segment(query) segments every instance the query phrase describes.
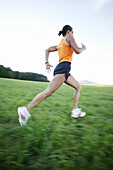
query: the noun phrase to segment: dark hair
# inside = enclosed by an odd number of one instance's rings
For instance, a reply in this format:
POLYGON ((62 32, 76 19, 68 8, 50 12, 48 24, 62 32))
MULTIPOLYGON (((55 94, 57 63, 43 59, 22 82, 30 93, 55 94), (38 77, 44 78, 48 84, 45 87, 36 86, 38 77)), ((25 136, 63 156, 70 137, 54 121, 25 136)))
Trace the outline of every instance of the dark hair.
POLYGON ((72 31, 72 27, 69 25, 65 25, 62 29, 62 31, 59 31, 58 35, 60 36, 62 34, 64 37, 65 35, 68 30, 71 31, 72 31))

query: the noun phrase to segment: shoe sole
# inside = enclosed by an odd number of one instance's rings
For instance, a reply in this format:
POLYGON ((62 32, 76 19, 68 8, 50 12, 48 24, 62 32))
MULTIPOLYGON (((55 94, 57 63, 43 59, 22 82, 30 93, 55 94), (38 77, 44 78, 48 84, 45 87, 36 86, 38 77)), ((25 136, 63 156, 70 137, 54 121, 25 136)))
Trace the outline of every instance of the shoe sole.
POLYGON ((21 118, 21 107, 17 107, 19 108, 17 109, 19 117, 21 118))
POLYGON ((75 118, 79 118, 79 116, 72 116, 71 114, 71 117, 75 118))

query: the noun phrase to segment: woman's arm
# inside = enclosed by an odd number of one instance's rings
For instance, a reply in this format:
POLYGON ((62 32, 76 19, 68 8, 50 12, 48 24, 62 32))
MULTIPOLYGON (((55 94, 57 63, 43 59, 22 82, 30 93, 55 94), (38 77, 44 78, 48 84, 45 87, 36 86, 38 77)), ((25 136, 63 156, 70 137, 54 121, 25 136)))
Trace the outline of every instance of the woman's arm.
POLYGON ((71 36, 67 38, 68 43, 69 43, 77 55, 78 54, 79 54, 85 50, 86 50, 86 48, 82 43, 82 48, 79 48, 75 41, 75 39, 71 36))
POLYGON ((46 69, 49 70, 50 70, 50 67, 54 67, 53 66, 49 64, 49 59, 48 61, 49 57, 49 53, 52 52, 57 51, 57 46, 53 46, 49 47, 49 48, 45 50, 45 59, 46 69))
POLYGON ((48 62, 49 54, 51 52, 57 51, 57 46, 53 46, 49 47, 49 48, 45 50, 45 62, 48 62))

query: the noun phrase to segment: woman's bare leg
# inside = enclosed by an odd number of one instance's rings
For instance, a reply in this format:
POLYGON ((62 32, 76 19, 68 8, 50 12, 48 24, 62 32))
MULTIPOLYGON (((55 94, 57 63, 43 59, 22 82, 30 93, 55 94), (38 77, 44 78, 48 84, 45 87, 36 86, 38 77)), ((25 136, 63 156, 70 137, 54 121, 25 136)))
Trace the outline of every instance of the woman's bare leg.
POLYGON ((73 100, 74 98, 74 109, 78 108, 79 96, 80 98, 81 85, 76 81, 72 75, 70 75, 67 80, 66 83, 67 84, 71 86, 76 89, 74 95, 73 100))
POLYGON ((29 112, 36 106, 40 103, 46 98, 50 96, 62 85, 65 80, 65 74, 57 74, 50 83, 46 90, 37 95, 31 102, 32 103, 28 104, 27 109, 29 112))

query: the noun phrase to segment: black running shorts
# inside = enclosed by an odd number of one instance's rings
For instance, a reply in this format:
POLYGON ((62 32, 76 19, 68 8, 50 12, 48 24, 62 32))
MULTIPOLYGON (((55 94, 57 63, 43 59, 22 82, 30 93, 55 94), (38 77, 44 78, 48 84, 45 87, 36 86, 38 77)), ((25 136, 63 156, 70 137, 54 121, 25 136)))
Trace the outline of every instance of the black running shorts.
POLYGON ((64 62, 60 62, 56 67, 54 70, 54 76, 58 74, 62 74, 66 73, 66 78, 64 82, 66 82, 66 81, 70 75, 70 73, 69 73, 71 69, 71 63, 66 61, 62 61, 64 62))

